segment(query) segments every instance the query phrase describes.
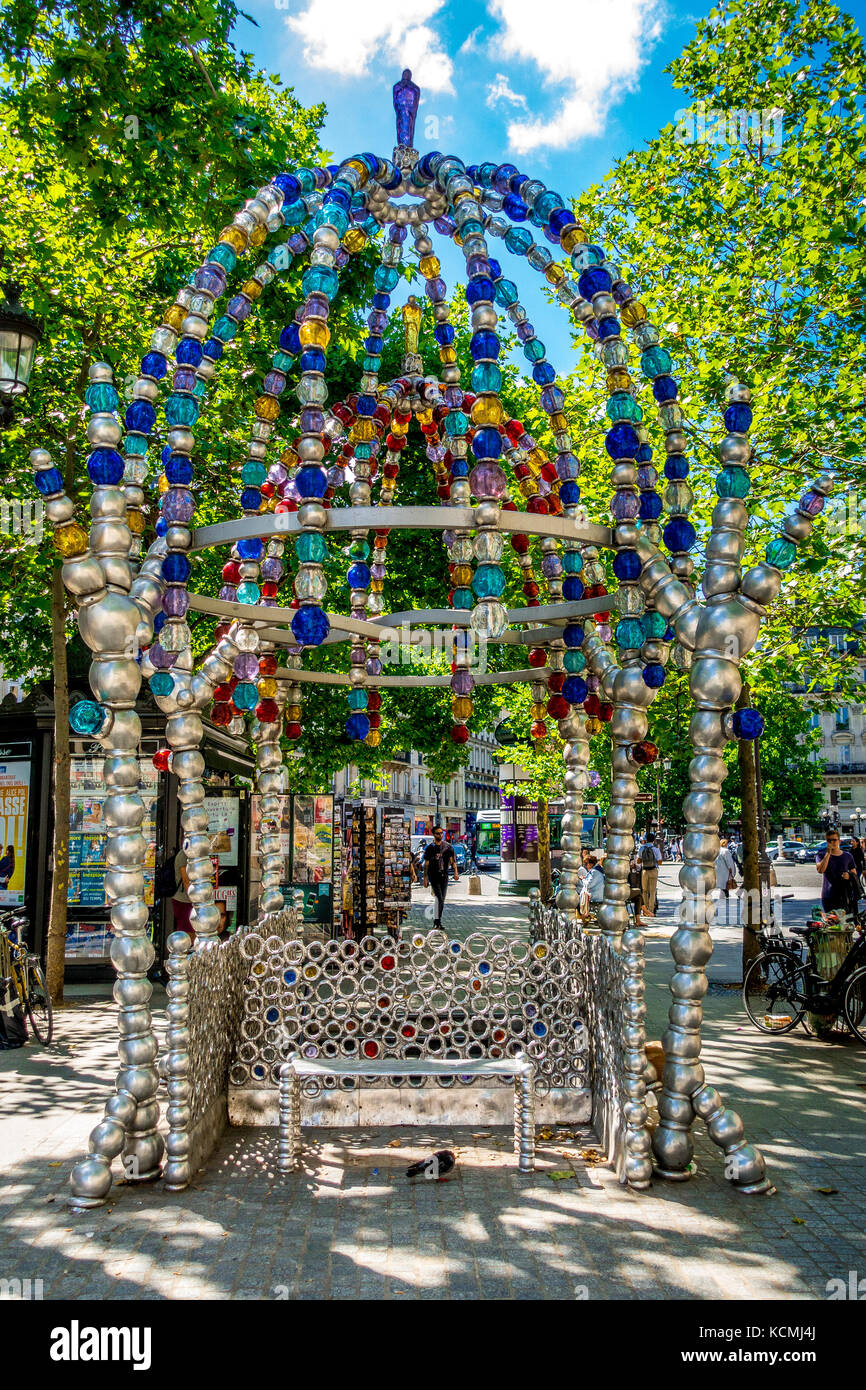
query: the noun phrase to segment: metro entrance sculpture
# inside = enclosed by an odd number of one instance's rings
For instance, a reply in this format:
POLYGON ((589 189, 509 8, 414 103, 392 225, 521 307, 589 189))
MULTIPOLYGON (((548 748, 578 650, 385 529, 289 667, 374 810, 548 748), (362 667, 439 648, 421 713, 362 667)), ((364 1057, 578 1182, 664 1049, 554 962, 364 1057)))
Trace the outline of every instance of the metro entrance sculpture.
MULTIPOLYGON (((508 164, 466 166, 458 157, 413 149, 419 91, 406 72, 394 90, 398 143, 390 160, 364 152, 333 166, 277 174, 235 216, 155 330, 125 410, 105 363, 93 366, 87 391, 91 525, 81 526, 49 454, 37 449, 31 457, 91 663, 92 698, 73 707, 72 726, 104 749, 105 809, 120 1065, 114 1092, 71 1181, 78 1205, 104 1202, 117 1156, 134 1182, 159 1176, 158 1073, 147 973, 155 955, 147 933, 136 698, 144 678, 166 717, 167 749, 160 762, 178 777, 196 944, 169 984, 169 1187, 189 1182, 189 1129, 198 1102, 185 1068, 197 988, 242 989, 239 951, 215 965, 220 953, 200 750, 203 717, 249 737, 257 748, 263 922, 277 921, 283 908, 278 818, 284 782, 280 738, 303 740, 303 687, 319 679, 346 685, 346 735, 377 746, 384 690, 407 680, 384 672, 388 535, 395 529, 438 529, 447 550, 453 586, 444 607, 392 617, 454 630, 453 739, 465 743, 476 683, 530 682, 536 738, 555 720, 564 742, 563 872, 556 908, 571 922, 576 913, 582 803, 591 735, 611 723, 612 776, 600 925, 609 961, 587 967, 588 1004, 617 1046, 594 1042, 615 1069, 614 1137, 623 1179, 635 1188, 688 1175, 696 1115, 726 1155, 725 1174, 741 1193, 768 1191, 764 1160, 703 1074, 700 1040, 726 743, 760 734, 761 716, 735 707, 741 688, 740 665, 832 485, 823 475, 784 519, 762 562, 742 573, 748 515, 750 392, 735 380, 729 387, 712 524, 700 537, 689 518, 693 500, 675 367, 637 294, 560 195, 508 164), (637 770, 655 757, 648 714, 670 658, 689 673, 692 745, 679 926, 670 943, 675 965, 658 1125, 651 1136, 647 1113, 642 934, 628 926, 627 903, 637 770), (270 284, 296 260, 304 261, 303 302, 283 331, 255 403, 236 520, 195 530, 194 429, 227 344, 240 336, 270 284), (608 427, 595 459, 574 456, 563 389, 511 280, 490 250, 493 240, 536 272, 592 343, 606 374, 608 427), (380 247, 356 394, 328 405, 328 316, 347 262, 372 243, 380 247), (381 381, 383 334, 409 236, 432 312, 440 373, 427 377, 417 348, 425 317, 414 297, 401 310, 406 349, 399 377, 381 381), (501 402, 499 312, 508 315, 536 386, 551 448, 544 448, 501 402), (457 244, 465 260, 471 362, 460 364, 433 233, 457 244), (413 418, 424 436, 441 506, 401 507, 397 500, 401 457, 413 418), (156 537, 144 553, 147 460, 164 382, 170 378, 158 432, 164 441, 156 537), (329 540, 349 539, 349 613, 326 608, 329 540), (610 526, 586 517, 578 477, 604 460, 610 471, 610 526), (471 669, 474 640, 528 648, 528 665, 475 675, 471 669), (217 599, 195 593, 195 554, 211 546, 231 547, 217 599), (189 609, 218 615, 215 645, 199 665, 192 660, 189 609), (304 654, 325 643, 347 643, 349 663, 338 677, 305 668, 304 654), (502 561, 507 538, 520 560, 527 605, 508 610, 502 561), (272 457, 276 428, 290 386, 298 404, 292 442, 272 457), (252 255, 251 268, 217 311, 241 258, 252 255), (692 551, 706 552, 699 599, 692 551), (644 385, 630 371, 627 335, 632 339, 644 385), (531 538, 539 540, 541 586, 535 577, 531 538), (290 233, 265 255, 264 244, 286 227, 290 233), (608 592, 606 556, 619 588, 608 592), (658 423, 645 419, 651 395, 658 423)), ((222 1072, 209 1078, 206 1111, 218 1104, 222 1072)), ((441 685, 441 677, 414 676, 412 685, 441 685)))

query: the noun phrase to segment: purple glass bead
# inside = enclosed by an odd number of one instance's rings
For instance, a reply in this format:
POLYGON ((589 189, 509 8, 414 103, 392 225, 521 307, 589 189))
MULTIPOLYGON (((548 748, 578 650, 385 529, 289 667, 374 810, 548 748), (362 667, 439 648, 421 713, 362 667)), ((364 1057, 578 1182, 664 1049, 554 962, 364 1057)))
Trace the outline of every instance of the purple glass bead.
POLYGON ((329 302, 326 296, 317 292, 313 292, 309 296, 303 309, 303 319, 313 318, 327 319, 329 315, 329 302))
POLYGON ((367 321, 368 326, 374 330, 384 330, 387 325, 387 314, 381 310, 373 310, 368 314, 367 321))
POLYGON ((206 291, 219 298, 224 293, 226 285, 226 275, 217 262, 210 262, 200 268, 195 274, 194 283, 196 289, 206 291))
POLYGON ((464 394, 462 390, 459 386, 447 386, 443 394, 443 399, 445 404, 452 408, 458 408, 462 405, 464 394))
POLYGON ((450 529, 446 529, 443 533, 443 543, 449 548, 453 545, 456 538, 455 532, 450 529))
POLYGON ((426 455, 432 462, 440 462, 444 461, 446 450, 444 446, 440 445, 429 445, 426 450, 426 455))
POLYGON ((183 617, 188 610, 190 599, 188 592, 180 586, 169 586, 164 593, 162 606, 163 612, 170 617, 183 617))
POLYGON ((223 601, 232 602, 236 601, 236 597, 237 593, 236 586, 232 585, 223 585, 219 591, 218 597, 223 601))
POLYGON ((537 486, 539 495, 546 496, 551 492, 551 485, 544 477, 538 479, 537 486))
POLYGON ((525 433, 518 439, 518 447, 525 451, 529 451, 535 447, 535 440, 530 434, 525 433))
POLYGON ((437 231, 445 235, 451 235, 456 228, 456 222, 449 216, 442 216, 434 220, 434 225, 437 231))
POLYGON ((810 516, 818 515, 823 509, 825 505, 825 497, 821 494, 812 490, 808 490, 800 499, 798 506, 800 510, 810 516))
POLYGON ((259 658, 252 652, 240 652, 235 659, 233 665, 233 674, 241 681, 252 681, 258 676, 259 668, 259 658))
POLYGON ((277 487, 286 481, 288 475, 286 467, 277 461, 269 466, 268 473, 268 480, 277 487))
POLYGON ((491 269, 489 259, 484 256, 477 255, 469 257, 466 263, 467 276, 470 278, 476 278, 480 276, 491 277, 491 269))
POLYGON ((640 504, 637 492, 623 490, 616 493, 611 501, 611 514, 617 520, 629 520, 634 519, 638 516, 640 504))
POLYGON ((557 476, 564 481, 577 478, 580 472, 580 467, 579 463, 572 453, 566 452, 557 455, 556 466, 557 476))
POLYGON ((327 478, 328 486, 337 489, 343 486, 345 482, 345 469, 341 466, 332 466, 327 472, 327 478))
POLYGON ((657 470, 651 465, 647 464, 638 467, 637 480, 638 486, 643 490, 653 488, 658 480, 658 475, 657 470))
POLYGON ((587 335, 594 341, 598 341, 598 327, 596 319, 591 319, 584 322, 584 328, 587 335))
POLYGON ((617 304, 622 305, 626 303, 634 297, 633 291, 629 285, 624 282, 619 281, 613 286, 612 293, 614 299, 617 304))
POLYGON ((364 620, 367 618, 366 609, 363 607, 359 607, 350 609, 350 617, 360 620, 364 620))
POLYGON ((386 568, 385 564, 375 563, 371 567, 371 578, 378 580, 384 580, 386 576, 386 568))
POLYGON ((351 663, 355 665, 360 665, 365 659, 365 650, 363 646, 356 646, 351 649, 350 656, 351 663))
POLYGON ((587 674, 585 678, 588 690, 594 692, 599 689, 600 679, 597 675, 587 674))
POLYGON ((251 302, 244 294, 238 294, 231 299, 227 307, 227 313, 232 317, 239 321, 244 321, 250 313, 252 307, 251 302))
POLYGON ((177 391, 192 391, 196 383, 196 372, 192 367, 184 366, 180 366, 175 370, 172 380, 173 389, 177 391))
POLYGON ((195 503, 192 495, 187 489, 179 488, 171 488, 162 496, 161 507, 161 513, 164 519, 170 523, 184 523, 189 521, 193 515, 195 508, 195 503))
POLYGON ((266 557, 261 565, 261 578, 266 581, 279 582, 282 578, 284 571, 283 562, 276 557, 266 557))
POLYGON ((452 674, 450 685, 452 690, 456 695, 465 696, 470 695, 475 686, 474 678, 471 672, 465 669, 459 669, 452 674))
POLYGON ((541 564, 541 570, 543 575, 547 578, 558 578, 562 573, 562 564, 560 559, 556 554, 550 553, 544 555, 541 564))
POLYGON ((300 413, 299 421, 301 433, 306 434, 318 434, 323 430, 324 424, 324 415, 323 411, 317 408, 304 408, 300 413))
POLYGON ((408 229, 404 226, 400 226, 396 224, 392 224, 389 229, 388 236, 388 240, 394 244, 402 244, 406 238, 408 229))
POLYGON ((282 372, 274 371, 269 371, 264 378, 263 389, 265 393, 274 396, 278 396, 285 390, 286 382, 286 377, 282 372))
POLYGON ((425 281, 425 292, 428 298, 434 303, 444 301, 446 294, 446 286, 442 279, 439 277, 425 281))
POLYGON ((298 487, 294 479, 290 479, 281 487, 281 499, 289 501, 299 501, 300 495, 298 487))
POLYGON ((551 414, 562 411, 565 403, 564 394, 560 388, 553 386, 546 386, 541 392, 540 397, 540 401, 542 408, 546 413, 551 414))
POLYGON ((153 642, 148 650, 148 656, 153 666, 157 669, 166 670, 171 668, 175 663, 177 659, 178 653, 170 652, 166 652, 162 647, 158 641, 153 642))
POLYGON ((291 252, 295 255, 303 254, 308 249, 310 244, 308 238, 301 232, 294 232, 288 239, 286 244, 291 252))
POLYGON ((469 476, 469 482, 472 493, 478 498, 487 498, 498 499, 507 495, 507 477, 502 468, 490 462, 476 464, 469 476))
POLYGON ((611 626, 607 623, 598 625, 597 630, 600 640, 605 643, 610 643, 612 636, 612 631, 611 626))
POLYGON ((275 598, 260 598, 258 606, 271 608, 280 606, 279 601, 275 598))
POLYGON ((381 446, 381 442, 378 438, 369 441, 370 457, 373 458, 377 456, 380 451, 381 446))
POLYGON ((520 342, 525 342, 536 336, 534 327, 528 320, 517 325, 517 337, 520 342))
POLYGON ((365 665, 365 670, 368 675, 372 677, 380 675, 382 671, 382 663, 380 659, 375 657, 367 658, 365 665))
POLYGON ((349 258, 349 253, 341 245, 335 253, 334 264, 336 270, 342 270, 348 264, 349 258))

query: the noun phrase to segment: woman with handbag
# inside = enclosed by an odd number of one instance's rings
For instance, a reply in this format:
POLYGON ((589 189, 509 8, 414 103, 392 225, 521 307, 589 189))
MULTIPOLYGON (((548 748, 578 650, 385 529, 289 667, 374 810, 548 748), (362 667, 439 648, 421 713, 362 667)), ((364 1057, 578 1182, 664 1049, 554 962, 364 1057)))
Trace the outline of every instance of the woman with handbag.
POLYGON ((725 920, 729 919, 728 914, 727 902, 730 892, 737 890, 736 864, 727 839, 723 837, 720 841, 720 849, 715 861, 716 890, 726 899, 725 920))

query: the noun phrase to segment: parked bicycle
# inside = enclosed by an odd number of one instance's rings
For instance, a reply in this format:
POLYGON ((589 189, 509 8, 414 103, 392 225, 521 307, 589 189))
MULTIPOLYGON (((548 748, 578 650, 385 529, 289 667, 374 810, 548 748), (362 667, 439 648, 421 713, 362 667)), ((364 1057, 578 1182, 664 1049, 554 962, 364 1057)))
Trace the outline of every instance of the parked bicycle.
POLYGON ((53 1035, 53 1010, 43 971, 38 957, 29 953, 24 938, 28 925, 27 918, 11 912, 0 915, 0 978, 10 978, 18 1000, 26 1012, 36 1038, 46 1046, 51 1043, 53 1035))
POLYGON ((795 941, 774 930, 765 930, 758 933, 762 950, 746 971, 742 989, 743 1002, 751 1022, 761 1031, 767 1033, 789 1033, 801 1022, 810 1031, 805 1014, 829 1020, 841 1017, 858 1040, 866 1045, 866 935, 862 930, 832 979, 824 979, 817 968, 812 935, 822 924, 791 926, 792 933, 802 939, 795 941))

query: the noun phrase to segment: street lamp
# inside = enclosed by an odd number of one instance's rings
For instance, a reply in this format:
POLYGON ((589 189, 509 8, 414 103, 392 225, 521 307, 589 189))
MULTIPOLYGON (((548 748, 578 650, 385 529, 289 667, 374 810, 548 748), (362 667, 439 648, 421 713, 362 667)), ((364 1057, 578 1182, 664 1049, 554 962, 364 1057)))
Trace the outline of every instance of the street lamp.
POLYGON ((436 805, 435 821, 434 824, 436 826, 440 825, 440 812, 441 786, 436 783, 432 783, 432 788, 434 793, 436 805))
POLYGON ((664 758, 660 762, 656 761, 656 801, 657 805, 656 830, 657 835, 661 836, 660 790, 661 778, 661 772, 666 776, 670 771, 672 766, 672 762, 670 758, 664 758))
POLYGON ((857 836, 860 837, 862 833, 861 826, 861 818, 862 814, 861 809, 859 806, 855 808, 855 813, 857 824, 857 836))
MULTIPOLYGON (((37 344, 41 337, 41 329, 36 319, 29 315, 20 302, 21 287, 10 279, 3 287, 5 298, 0 305, 0 428, 9 426, 13 417, 13 400, 27 391, 37 344)), ((0 249, 0 267, 3 262, 3 253, 0 249)))

